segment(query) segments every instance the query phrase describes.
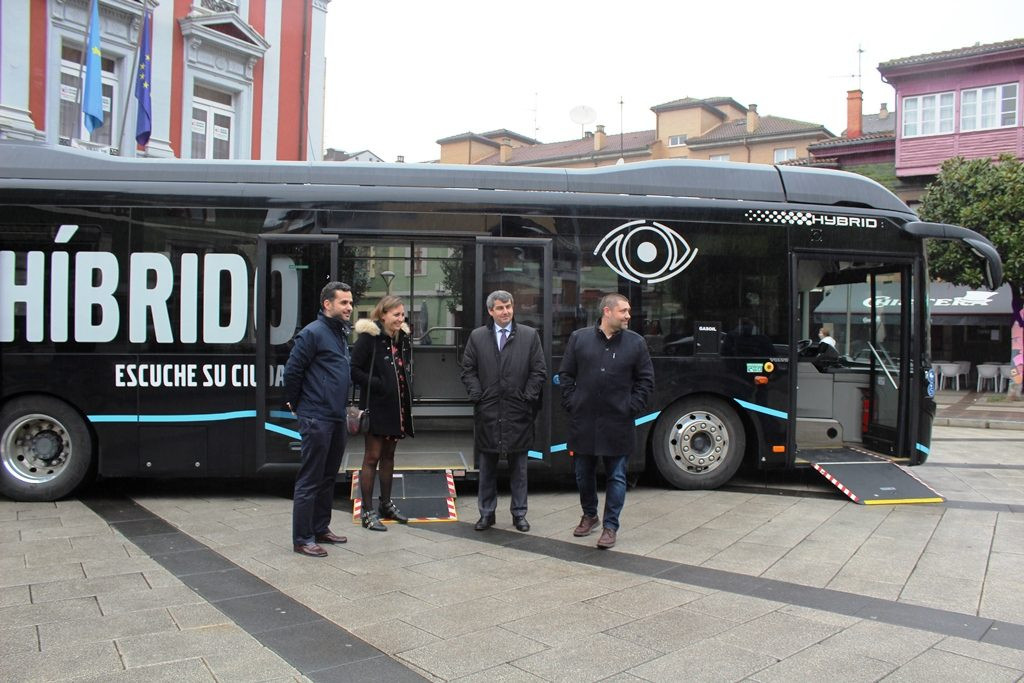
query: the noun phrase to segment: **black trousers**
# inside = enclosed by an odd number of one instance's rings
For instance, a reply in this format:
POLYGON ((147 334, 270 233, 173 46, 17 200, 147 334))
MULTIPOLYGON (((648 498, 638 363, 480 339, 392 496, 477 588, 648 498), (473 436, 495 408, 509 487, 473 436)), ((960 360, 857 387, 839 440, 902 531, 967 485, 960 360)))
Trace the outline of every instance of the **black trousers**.
MULTIPOLYGON (((479 464, 478 506, 481 516, 489 516, 494 515, 497 504, 497 465, 499 457, 497 453, 480 452, 478 460, 479 464)), ((525 516, 527 512, 527 464, 528 460, 526 451, 507 454, 510 477, 511 501, 510 510, 513 517, 525 516)))
POLYGON ((328 530, 331 518, 334 487, 346 446, 347 438, 346 422, 309 418, 298 416, 298 424, 301 437, 301 465, 295 481, 293 501, 293 544, 298 545, 307 545, 315 542, 315 536, 328 530))

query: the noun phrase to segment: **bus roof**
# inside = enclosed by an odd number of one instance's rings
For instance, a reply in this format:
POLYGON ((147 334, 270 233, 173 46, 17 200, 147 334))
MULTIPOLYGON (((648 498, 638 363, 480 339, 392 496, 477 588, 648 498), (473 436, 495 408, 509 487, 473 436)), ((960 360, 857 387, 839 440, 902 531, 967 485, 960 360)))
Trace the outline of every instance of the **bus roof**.
POLYGON ((851 173, 812 168, 693 160, 660 160, 585 169, 389 163, 252 161, 246 160, 195 160, 117 157, 66 147, 15 141, 0 141, 0 179, 130 182, 273 184, 479 189, 704 198, 857 207, 912 213, 908 207, 887 189, 871 179, 851 173))

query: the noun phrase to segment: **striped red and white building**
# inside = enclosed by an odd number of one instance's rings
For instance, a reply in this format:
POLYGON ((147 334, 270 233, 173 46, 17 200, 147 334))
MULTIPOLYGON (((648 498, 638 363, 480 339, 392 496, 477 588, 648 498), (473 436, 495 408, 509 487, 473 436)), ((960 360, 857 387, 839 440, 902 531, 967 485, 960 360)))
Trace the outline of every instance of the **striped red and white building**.
POLYGON ((2 0, 0 6, 0 137, 85 147, 123 156, 289 160, 314 160, 322 158, 323 140, 326 12, 330 0, 147 0, 99 0, 104 125, 89 133, 82 124, 79 85, 83 76, 80 66, 92 0, 2 0), (134 93, 139 37, 143 22, 144 3, 153 13, 151 77, 152 131, 148 146, 141 148, 135 142, 137 103, 134 93))

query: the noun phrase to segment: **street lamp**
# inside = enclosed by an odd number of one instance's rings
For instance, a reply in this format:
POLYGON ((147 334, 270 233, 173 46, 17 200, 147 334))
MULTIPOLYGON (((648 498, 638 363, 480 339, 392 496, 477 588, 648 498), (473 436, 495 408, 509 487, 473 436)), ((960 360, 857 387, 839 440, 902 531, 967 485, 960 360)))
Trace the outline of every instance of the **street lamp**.
POLYGON ((391 284, 396 275, 393 271, 387 270, 380 273, 380 275, 384 281, 386 288, 386 294, 390 294, 390 290, 391 284))

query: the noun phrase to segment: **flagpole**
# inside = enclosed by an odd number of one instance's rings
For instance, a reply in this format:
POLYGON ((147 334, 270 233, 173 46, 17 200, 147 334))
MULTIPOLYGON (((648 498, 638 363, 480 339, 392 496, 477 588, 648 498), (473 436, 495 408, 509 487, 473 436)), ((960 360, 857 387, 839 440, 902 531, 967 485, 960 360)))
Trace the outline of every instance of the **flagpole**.
POLYGON ((145 19, 149 0, 143 0, 143 12, 141 17, 132 72, 132 77, 130 80, 131 86, 126 88, 125 103, 122 112, 120 131, 119 156, 125 156, 124 144, 125 140, 125 129, 127 113, 131 99, 135 89, 135 82, 138 77, 138 73, 140 58, 139 53, 141 49, 142 37, 146 27, 145 19))
POLYGON ((78 114, 76 129, 76 138, 81 139, 83 114, 82 109, 84 93, 84 67, 87 56, 89 39, 91 33, 92 23, 92 14, 91 9, 93 0, 90 0, 88 8, 89 16, 86 26, 81 54, 78 77, 78 84, 76 101, 78 114))

